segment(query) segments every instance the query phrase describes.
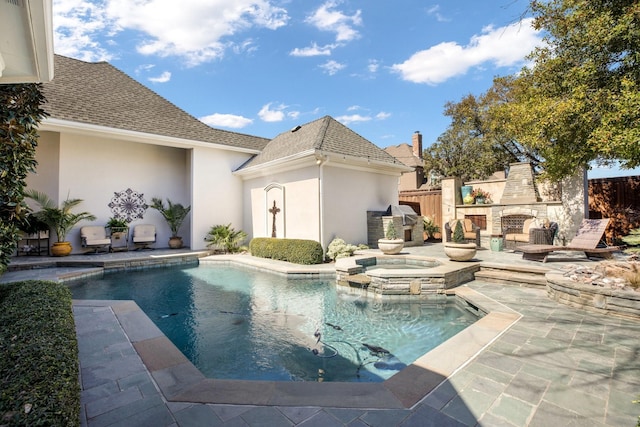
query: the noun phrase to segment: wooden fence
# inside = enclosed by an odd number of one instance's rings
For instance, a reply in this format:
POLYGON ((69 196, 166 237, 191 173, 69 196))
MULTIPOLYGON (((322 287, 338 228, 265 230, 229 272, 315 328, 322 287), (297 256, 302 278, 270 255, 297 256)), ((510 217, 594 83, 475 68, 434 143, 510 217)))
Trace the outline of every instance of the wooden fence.
POLYGON ((607 242, 618 244, 619 238, 628 234, 631 229, 640 227, 640 176, 630 176, 612 178, 594 179, 588 180, 589 209, 589 218, 610 218, 611 222, 606 232, 607 242))
MULTIPOLYGON (((435 225, 437 225, 442 232, 443 228, 441 223, 442 215, 442 190, 417 190, 415 191, 402 191, 399 195, 399 202, 402 204, 406 204, 412 207, 416 213, 423 216, 427 216, 431 217, 435 225)), ((435 238, 441 238, 441 236, 436 235, 435 238)))

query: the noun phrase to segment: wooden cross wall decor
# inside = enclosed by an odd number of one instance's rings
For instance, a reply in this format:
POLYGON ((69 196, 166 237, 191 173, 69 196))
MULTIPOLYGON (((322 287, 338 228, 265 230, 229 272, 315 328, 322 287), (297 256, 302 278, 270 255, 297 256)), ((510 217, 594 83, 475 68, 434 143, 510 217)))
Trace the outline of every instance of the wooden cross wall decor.
POLYGON ((274 199, 273 203, 273 207, 268 210, 268 212, 272 214, 273 218, 272 223, 272 233, 271 237, 274 238, 276 237, 276 214, 280 212, 282 210, 276 206, 276 202, 274 199))

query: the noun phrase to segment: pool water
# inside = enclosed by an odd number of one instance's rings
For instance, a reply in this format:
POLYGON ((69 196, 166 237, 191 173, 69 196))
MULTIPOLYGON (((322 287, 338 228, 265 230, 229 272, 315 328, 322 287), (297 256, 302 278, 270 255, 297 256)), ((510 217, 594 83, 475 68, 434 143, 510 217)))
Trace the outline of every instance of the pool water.
POLYGON ((477 317, 446 297, 431 301, 382 301, 368 299, 365 295, 339 292, 332 280, 290 279, 278 275, 233 267, 200 265, 195 267, 156 269, 107 274, 102 278, 81 279, 70 285, 74 299, 101 299, 134 300, 165 334, 206 377, 222 379, 305 381, 376 382, 383 381, 475 321, 477 317))

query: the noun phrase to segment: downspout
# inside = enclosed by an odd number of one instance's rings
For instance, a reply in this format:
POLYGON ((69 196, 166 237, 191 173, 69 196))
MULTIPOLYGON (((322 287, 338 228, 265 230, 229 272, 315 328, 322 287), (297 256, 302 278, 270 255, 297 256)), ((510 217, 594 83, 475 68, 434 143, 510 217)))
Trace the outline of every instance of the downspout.
POLYGON ((320 154, 316 156, 316 163, 318 166, 318 195, 319 217, 318 229, 319 233, 319 238, 321 246, 325 249, 324 234, 324 208, 323 195, 324 191, 323 189, 324 185, 323 180, 323 170, 327 157, 320 154))

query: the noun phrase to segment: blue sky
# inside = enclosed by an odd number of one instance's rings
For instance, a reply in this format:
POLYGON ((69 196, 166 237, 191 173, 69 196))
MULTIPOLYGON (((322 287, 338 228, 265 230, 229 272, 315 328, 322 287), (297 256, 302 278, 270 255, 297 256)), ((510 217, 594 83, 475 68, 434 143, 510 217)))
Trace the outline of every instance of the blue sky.
POLYGON ((525 56, 541 42, 541 35, 530 27, 531 20, 526 16, 528 0, 454 0, 435 2, 420 0, 336 0, 318 1, 286 0, 53 0, 55 53, 87 61, 107 61, 189 113, 214 127, 269 138, 296 126, 329 114, 380 147, 410 142, 413 131, 421 131, 425 149, 447 128, 449 121, 442 113, 445 102, 459 100, 468 93, 479 95, 490 87, 494 76, 516 73, 525 63, 525 56))

